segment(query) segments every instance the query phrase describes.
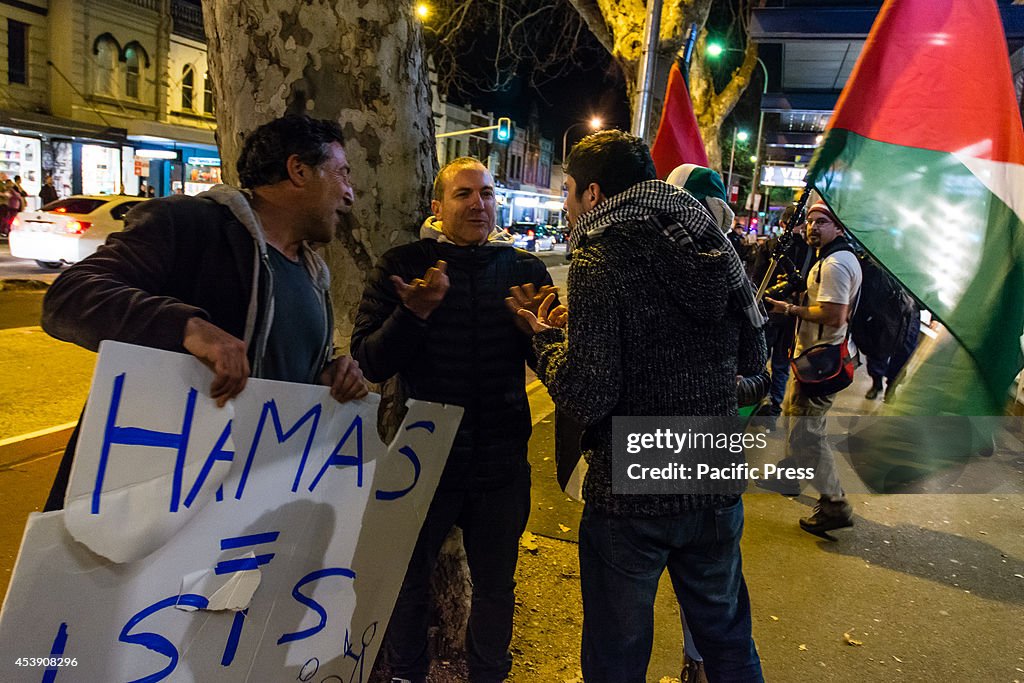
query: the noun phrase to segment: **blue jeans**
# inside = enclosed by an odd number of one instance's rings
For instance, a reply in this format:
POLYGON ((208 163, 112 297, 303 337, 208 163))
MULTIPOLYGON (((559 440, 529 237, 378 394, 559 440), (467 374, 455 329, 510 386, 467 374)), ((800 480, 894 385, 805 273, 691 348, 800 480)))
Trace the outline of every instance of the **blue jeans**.
POLYGON ((680 605, 701 655, 709 681, 763 682, 760 663, 751 634, 750 604, 741 566, 740 543, 743 525, 742 500, 729 507, 694 511, 666 518, 630 518, 610 517, 585 506, 579 534, 580 569, 584 616, 581 655, 584 680, 588 683, 644 683, 653 643, 653 605, 661 574, 667 567, 680 605))

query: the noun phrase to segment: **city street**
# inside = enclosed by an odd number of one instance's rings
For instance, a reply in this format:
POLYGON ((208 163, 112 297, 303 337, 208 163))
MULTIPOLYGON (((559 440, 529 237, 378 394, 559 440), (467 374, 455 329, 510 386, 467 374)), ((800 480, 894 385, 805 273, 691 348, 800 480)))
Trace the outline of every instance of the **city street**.
MULTIPOLYGON (((795 522, 814 502, 808 495, 791 500, 775 494, 751 493, 745 497, 747 520, 743 546, 745 571, 753 605, 754 630, 768 681, 841 681, 1024 680, 1024 645, 1020 617, 1024 604, 1024 496, 1003 494, 945 495, 852 495, 857 525, 833 543, 802 533, 795 522)), ((0 394, 4 407, 0 429, 0 593, 5 592, 27 514, 41 508, 59 460, 60 445, 43 439, 34 451, 12 451, 20 436, 58 427, 57 435, 66 439, 68 424, 76 420, 87 393, 94 355, 51 339, 33 325, 0 329, 0 366, 4 379, 0 394)), ((567 591, 565 600, 578 599, 578 578, 557 568, 557 561, 572 563, 581 505, 567 500, 554 483, 552 405, 544 389, 528 379, 535 426, 529 454, 534 467, 534 511, 527 530, 558 541, 546 542, 539 555, 524 551, 522 564, 548 576, 549 588, 521 582, 516 632, 525 640, 559 618, 549 592, 567 591), (554 561, 547 546, 562 549, 554 561)), ((657 636, 648 680, 679 675, 679 618, 669 583, 663 582, 656 610, 657 636)), ((0 309, 23 321, 37 315, 41 292, 0 292, 0 309)), ((840 396, 835 415, 869 413, 881 404, 862 399, 868 381, 864 378, 840 396)), ((513 679, 529 683, 550 681, 520 663, 530 658, 527 644, 513 645, 523 649, 513 679)), ((992 458, 1020 476, 1023 454, 1002 447, 992 458)), ((564 285, 567 265, 550 267, 555 282, 564 285)), ((572 661, 577 643, 567 642, 565 655, 572 661)))

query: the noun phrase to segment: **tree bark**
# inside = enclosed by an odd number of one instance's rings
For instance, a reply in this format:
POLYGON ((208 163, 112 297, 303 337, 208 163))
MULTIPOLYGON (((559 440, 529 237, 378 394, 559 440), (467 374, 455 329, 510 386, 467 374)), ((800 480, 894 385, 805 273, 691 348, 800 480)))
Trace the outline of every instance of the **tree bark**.
MULTIPOLYGON (((388 248, 417 238, 419 225, 428 214, 432 181, 437 169, 429 83, 419 22, 413 17, 413 3, 352 0, 296 3, 286 0, 202 0, 209 61, 216 101, 217 131, 225 182, 237 184, 236 162, 244 136, 263 123, 288 113, 305 113, 313 117, 340 121, 356 190, 355 210, 338 225, 334 241, 323 250, 332 274, 332 294, 339 347, 347 350, 357 305, 369 270, 388 248)), ((469 600, 467 596, 468 573, 459 535, 455 547, 449 542, 439 564, 445 570, 441 623, 445 629, 436 642, 461 645, 469 600)))
POLYGON ((355 209, 337 228, 335 241, 324 250, 332 275, 332 292, 340 348, 346 348, 367 272, 386 249, 414 239, 429 208, 430 183, 436 170, 430 91, 419 23, 414 19, 412 3, 366 2, 358 0, 300 3, 282 0, 202 0, 209 61, 216 101, 217 131, 225 182, 237 183, 235 164, 244 136, 263 123, 290 112, 340 121, 346 138, 345 146, 357 192, 355 209))

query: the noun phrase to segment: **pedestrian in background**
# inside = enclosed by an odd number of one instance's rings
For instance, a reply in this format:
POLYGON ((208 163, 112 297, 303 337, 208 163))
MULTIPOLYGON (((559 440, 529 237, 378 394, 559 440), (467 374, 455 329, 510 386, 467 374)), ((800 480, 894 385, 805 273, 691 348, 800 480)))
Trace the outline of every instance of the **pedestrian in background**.
MULTIPOLYGON (((817 260, 807 274, 805 293, 800 306, 766 296, 765 301, 773 310, 797 319, 793 358, 798 358, 805 350, 822 345, 839 345, 849 340, 848 329, 862 280, 860 263, 843 233, 843 226, 825 203, 818 201, 807 212, 807 244, 817 251, 817 260)), ((786 466, 809 467, 814 469, 812 484, 820 495, 812 516, 798 520, 802 530, 818 535, 853 525, 852 509, 841 486, 835 463, 835 456, 826 436, 826 416, 833 404, 836 393, 819 396, 792 374, 789 378, 783 406, 783 415, 796 418, 788 421, 786 466)), ((763 485, 773 480, 759 480, 763 485)))
POLYGON ((58 198, 57 192, 54 186, 54 180, 52 174, 47 173, 44 179, 44 182, 40 190, 39 196, 43 207, 57 200, 58 198))

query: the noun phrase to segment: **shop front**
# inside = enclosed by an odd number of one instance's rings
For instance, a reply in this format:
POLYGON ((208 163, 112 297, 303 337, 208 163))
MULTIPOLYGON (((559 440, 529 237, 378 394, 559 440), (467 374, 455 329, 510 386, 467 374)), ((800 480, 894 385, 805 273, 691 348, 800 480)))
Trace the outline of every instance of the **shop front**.
POLYGON ((28 204, 28 208, 37 208, 38 202, 38 194, 42 184, 41 169, 41 139, 16 135, 0 134, 0 173, 13 180, 16 176, 20 176, 23 189, 27 192, 30 198, 28 204))
POLYGON ((534 223, 545 225, 559 226, 561 222, 561 213, 564 203, 564 198, 560 196, 544 194, 522 190, 514 190, 503 188, 497 188, 496 192, 498 208, 498 214, 497 218, 499 225, 506 227, 516 223, 534 223))
POLYGON ((188 156, 184 168, 185 176, 184 193, 188 195, 195 195, 210 189, 215 185, 221 183, 221 169, 219 156, 188 156))

